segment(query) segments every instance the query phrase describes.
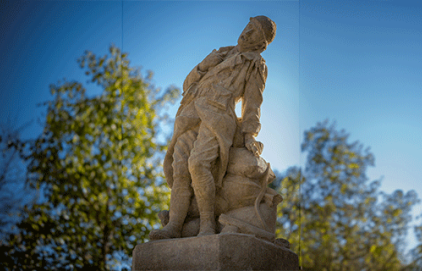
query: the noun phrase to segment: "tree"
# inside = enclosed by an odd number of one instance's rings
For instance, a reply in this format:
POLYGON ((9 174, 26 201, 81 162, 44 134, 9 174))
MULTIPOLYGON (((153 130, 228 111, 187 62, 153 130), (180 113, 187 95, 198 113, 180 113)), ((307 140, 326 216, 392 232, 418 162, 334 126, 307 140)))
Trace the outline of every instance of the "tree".
POLYGON ((414 230, 418 241, 418 245, 412 250, 413 258, 413 262, 414 270, 422 270, 422 224, 418 225, 420 226, 415 226, 414 230))
POLYGON ((11 228, 17 218, 15 214, 17 213, 21 204, 24 200, 24 193, 29 193, 24 187, 25 171, 25 165, 19 154, 22 152, 25 147, 25 143, 20 138, 20 134, 23 129, 28 127, 29 123, 17 128, 16 128, 9 119, 7 122, 0 124, 0 230, 1 228, 0 237, 2 241, 6 234, 12 230, 11 228), (23 193, 15 193, 17 187, 20 190, 24 190, 23 193))
POLYGON ((44 130, 40 137, 31 142, 29 155, 25 157, 29 162, 27 182, 32 186, 42 191, 42 198, 37 204, 27 207, 25 219, 18 225, 22 233, 10 237, 7 266, 12 269, 45 269, 52 270, 71 269, 104 270, 113 268, 117 258, 127 261, 135 245, 144 242, 153 226, 158 222, 157 213, 162 209, 168 209, 169 194, 161 173, 161 157, 166 145, 160 138, 164 136, 158 123, 163 117, 161 110, 165 104, 174 100, 178 94, 178 89, 172 87, 163 92, 153 86, 151 82, 152 74, 143 79, 139 69, 131 68, 126 54, 122 54, 118 48, 110 46, 110 56, 99 57, 88 51, 78 61, 81 68, 85 69, 91 80, 103 89, 101 95, 93 96, 88 94, 83 84, 75 81, 66 81, 49 87, 54 99, 46 104, 47 112, 44 130))
POLYGON ((307 153, 306 165, 304 169, 294 168, 289 169, 284 175, 280 176, 278 181, 282 183, 283 206, 279 212, 279 235, 290 240, 293 249, 301 254, 301 265, 306 270, 399 270, 402 265, 402 253, 404 249, 404 238, 407 232, 411 218, 410 211, 412 206, 418 201, 416 193, 412 191, 404 193, 399 189, 390 195, 379 191, 380 181, 369 181, 366 175, 366 169, 374 164, 374 156, 368 149, 364 149, 360 142, 348 143, 349 136, 344 130, 336 131, 335 124, 329 125, 327 121, 319 124, 305 132, 305 139, 302 145, 302 151, 307 153))
MULTIPOLYGON (((422 271, 422 224, 418 224, 420 225, 414 226, 414 230, 418 243, 415 248, 411 249, 410 253, 410 263, 401 270, 404 271, 422 271)), ((419 219, 420 217, 421 219, 422 215, 419 215, 419 219)))

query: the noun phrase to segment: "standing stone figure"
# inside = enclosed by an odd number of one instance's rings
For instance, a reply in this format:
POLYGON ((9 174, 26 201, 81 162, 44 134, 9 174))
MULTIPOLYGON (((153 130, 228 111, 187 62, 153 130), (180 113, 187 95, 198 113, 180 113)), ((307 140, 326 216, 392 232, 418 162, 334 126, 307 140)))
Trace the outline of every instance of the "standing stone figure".
POLYGON ((213 51, 189 73, 183 84, 183 98, 175 120, 174 133, 164 161, 164 171, 168 184, 171 188, 171 196, 169 218, 167 225, 162 229, 151 231, 150 240, 174 238, 179 238, 193 197, 195 197, 200 219, 198 236, 216 234, 216 212, 215 208, 216 192, 223 187, 223 179, 228 169, 230 149, 234 143, 235 134, 240 133, 243 146, 257 158, 261 153, 264 145, 254 139, 260 130, 260 108, 267 75, 267 69, 264 59, 260 55, 274 39, 276 31, 276 25, 272 20, 265 16, 252 17, 239 37, 237 46, 224 47, 213 51), (242 115, 239 120, 235 113, 235 105, 238 101, 242 101, 242 115))

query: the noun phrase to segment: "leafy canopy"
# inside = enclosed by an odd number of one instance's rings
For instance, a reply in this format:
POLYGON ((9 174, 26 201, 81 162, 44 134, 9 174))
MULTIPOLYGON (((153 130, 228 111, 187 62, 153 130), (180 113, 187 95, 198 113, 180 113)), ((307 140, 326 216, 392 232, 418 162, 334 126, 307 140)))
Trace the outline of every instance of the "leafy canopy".
POLYGON ((9 268, 46 269, 52 270, 65 269, 84 269, 100 270, 111 269, 117 258, 124 262, 128 259, 135 245, 144 242, 153 226, 158 223, 156 213, 162 209, 168 209, 169 193, 162 178, 160 156, 165 149, 166 143, 158 140, 165 137, 160 131, 158 122, 164 118, 160 110, 169 102, 174 101, 179 92, 177 88, 170 88, 163 92, 151 85, 151 73, 144 79, 139 70, 131 67, 126 54, 122 54, 118 48, 110 46, 110 55, 99 57, 88 51, 78 61, 80 66, 90 78, 92 82, 97 84, 103 91, 100 95, 89 95, 83 84, 75 81, 66 81, 49 87, 54 99, 47 103, 47 113, 43 134, 29 145, 29 155, 25 158, 29 161, 27 182, 42 192, 42 197, 36 205, 27 207, 25 218, 19 226, 22 234, 12 237, 10 242, 12 250, 6 253, 9 258, 9 268))
POLYGON ((418 202, 417 195, 413 190, 404 194, 400 189, 390 195, 379 191, 380 181, 369 182, 366 172, 367 168, 374 165, 374 155, 357 142, 349 143, 349 136, 344 130, 338 131, 335 126, 325 122, 320 123, 306 131, 302 149, 307 155, 305 170, 296 167, 288 169, 286 173, 279 177, 278 182, 282 182, 281 191, 284 201, 278 215, 279 221, 278 234, 292 243, 292 249, 300 254, 301 264, 305 270, 399 270, 403 263, 402 253, 404 249, 404 241, 411 219, 410 211, 412 206, 418 202))

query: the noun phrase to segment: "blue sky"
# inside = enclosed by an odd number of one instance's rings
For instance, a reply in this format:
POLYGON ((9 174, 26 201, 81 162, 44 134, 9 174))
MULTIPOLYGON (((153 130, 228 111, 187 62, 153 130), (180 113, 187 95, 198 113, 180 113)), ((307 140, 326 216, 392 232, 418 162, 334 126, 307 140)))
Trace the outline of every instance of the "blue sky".
MULTIPOLYGON (((304 131, 324 119, 336 120, 338 128, 344 128, 351 134, 351 138, 371 147, 376 159, 376 166, 368 171, 371 180, 383 177, 382 189, 390 193, 398 188, 407 191, 414 188, 422 198, 420 170, 422 163, 421 153, 422 113, 422 5, 415 1, 228 1, 27 1, 1 1, 0 16, 0 117, 2 124, 8 120, 18 126, 29 120, 35 121, 24 133, 24 137, 36 137, 43 129, 36 123, 46 109, 35 105, 50 98, 48 85, 64 78, 87 81, 75 60, 87 50, 103 56, 112 43, 129 53, 131 64, 154 72, 155 85, 165 88, 173 84, 180 88, 188 72, 211 51, 222 46, 235 45, 238 37, 251 16, 266 15, 277 23, 277 37, 263 54, 269 70, 262 108, 262 129, 258 139, 265 144, 263 157, 281 172, 291 166, 301 164, 306 158, 299 153, 304 131)), ((422 214, 422 208, 419 204, 413 214, 422 214)), ((169 109, 172 116, 177 111, 177 105, 169 109)))

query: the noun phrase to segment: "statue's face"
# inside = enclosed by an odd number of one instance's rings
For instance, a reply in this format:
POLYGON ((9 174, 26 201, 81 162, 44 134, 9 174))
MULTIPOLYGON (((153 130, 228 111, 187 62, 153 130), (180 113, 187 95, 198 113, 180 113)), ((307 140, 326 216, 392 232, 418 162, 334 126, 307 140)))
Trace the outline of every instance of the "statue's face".
POLYGON ((254 23, 250 22, 249 22, 239 37, 238 42, 239 47, 241 51, 253 51, 256 46, 265 42, 264 38, 260 30, 255 27, 254 23))

